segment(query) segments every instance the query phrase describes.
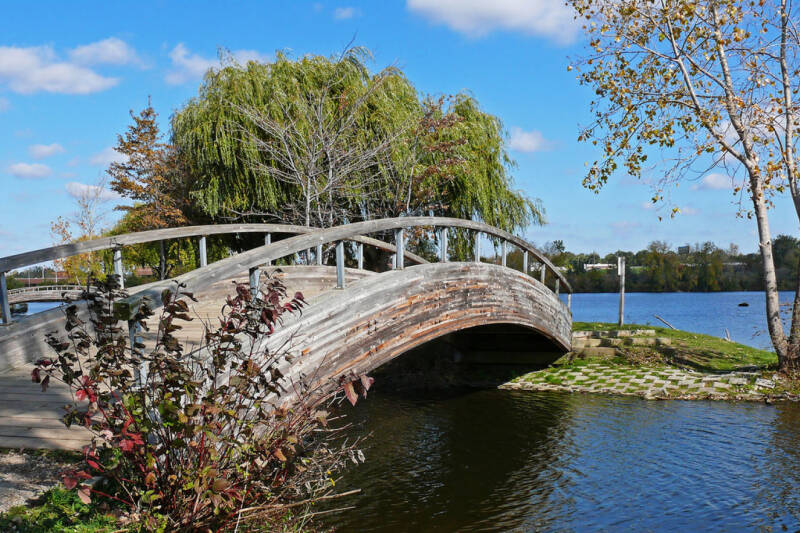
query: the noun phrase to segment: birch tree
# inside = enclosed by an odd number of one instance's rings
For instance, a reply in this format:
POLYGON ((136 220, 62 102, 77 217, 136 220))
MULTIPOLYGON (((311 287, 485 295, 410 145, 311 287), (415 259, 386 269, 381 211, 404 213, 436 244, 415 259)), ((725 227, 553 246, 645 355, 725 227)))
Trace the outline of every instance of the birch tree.
POLYGON ((652 166, 662 174, 652 201, 662 201, 665 186, 719 166, 731 177, 733 193, 742 201, 740 214, 756 222, 763 273, 769 334, 783 372, 800 372, 800 279, 795 294, 789 332, 785 331, 782 321, 769 222, 769 208, 787 193, 800 219, 800 186, 798 182, 796 128, 799 61, 796 9, 791 0, 569 0, 589 37, 589 54, 575 63, 581 83, 594 88, 597 98, 591 103, 594 119, 578 138, 599 146, 602 155, 592 164, 583 185, 598 191, 620 168, 639 178, 655 152, 663 157, 652 166))

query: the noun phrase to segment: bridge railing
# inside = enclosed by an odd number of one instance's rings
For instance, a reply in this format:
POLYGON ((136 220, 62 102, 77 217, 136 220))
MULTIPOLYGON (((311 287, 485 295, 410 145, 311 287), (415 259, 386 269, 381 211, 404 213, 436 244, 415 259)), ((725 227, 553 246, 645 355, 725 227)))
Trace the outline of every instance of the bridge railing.
POLYGON ((78 285, 38 285, 36 286, 31 286, 8 290, 7 293, 10 295, 23 294, 33 292, 67 292, 82 291, 85 287, 78 285))
MULTIPOLYGON (((252 283, 258 283, 258 266, 310 249, 316 249, 316 262, 321 265, 323 245, 336 244, 337 286, 343 288, 345 283, 344 272, 345 262, 344 243, 350 241, 356 243, 356 261, 359 269, 363 269, 363 248, 365 244, 393 253, 393 267, 403 269, 407 260, 416 263, 427 263, 425 259, 407 251, 405 244, 405 229, 426 226, 436 229, 440 261, 448 261, 448 229, 453 228, 474 232, 473 260, 481 261, 481 234, 501 240, 501 265, 506 266, 509 243, 523 252, 523 272, 530 277, 534 263, 538 264, 539 280, 544 284, 550 283, 556 296, 562 288, 568 293, 567 307, 571 307, 571 287, 561 272, 541 252, 526 241, 510 233, 476 221, 439 217, 401 217, 361 222, 325 229, 275 224, 234 224, 180 227, 134 233, 57 246, 0 258, 0 307, 4 323, 9 321, 8 302, 5 274, 13 269, 99 250, 114 249, 114 271, 123 280, 122 250, 125 246, 180 238, 199 237, 199 268, 175 278, 193 288, 248 271, 252 283), (264 232, 266 244, 208 265, 206 250, 206 237, 211 235, 264 232), (394 230, 394 245, 365 235, 381 233, 394 230), (270 238, 273 233, 299 234, 273 243, 270 238)), ((148 297, 157 301, 163 289, 173 286, 173 280, 149 283, 121 305, 121 316, 136 308, 141 298, 148 297)))

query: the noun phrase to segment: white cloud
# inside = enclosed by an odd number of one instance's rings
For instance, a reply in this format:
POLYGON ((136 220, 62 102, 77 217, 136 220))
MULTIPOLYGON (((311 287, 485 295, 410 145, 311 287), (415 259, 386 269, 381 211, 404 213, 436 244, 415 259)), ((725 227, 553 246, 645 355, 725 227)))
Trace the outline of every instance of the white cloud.
MULTIPOLYGON (((202 78, 209 69, 219 67, 220 61, 216 58, 207 58, 191 52, 183 43, 178 43, 169 54, 173 68, 165 77, 165 81, 170 84, 175 85, 202 78)), ((230 57, 239 64, 245 64, 250 61, 266 62, 270 58, 254 50, 237 50, 230 53, 230 57)))
POLYGON ((68 94, 88 94, 105 90, 116 85, 120 81, 116 78, 105 77, 86 67, 58 60, 54 50, 48 46, 22 48, 18 47, 0 46, 0 83, 5 83, 14 92, 28 94, 42 91, 46 92, 68 94))
POLYGON ((127 160, 126 156, 118 152, 112 147, 108 147, 103 150, 93 155, 89 159, 89 164, 96 166, 106 167, 113 163, 121 163, 127 160))
POLYGON ((46 145, 38 144, 29 146, 28 149, 29 154, 35 159, 42 159, 59 154, 64 153, 65 149, 58 143, 52 143, 54 144, 46 145))
POLYGON ((695 184, 690 188, 693 190, 725 190, 733 188, 732 179, 726 175, 718 173, 712 173, 705 176, 699 183, 695 184))
POLYGON ((10 108, 10 101, 5 98, 0 97, 0 112, 4 112, 10 108))
POLYGON ((113 37, 86 45, 80 46, 75 48, 69 52, 70 59, 76 64, 87 65, 97 65, 101 64, 118 65, 136 64, 142 67, 143 63, 134 49, 122 40, 113 37))
POLYGON ((691 216, 699 214, 701 212, 697 209, 692 207, 686 206, 687 207, 680 208, 680 213, 682 214, 691 216))
POLYGON ((444 23, 452 29, 476 37, 485 35, 496 29, 511 30, 549 38, 560 44, 570 44, 574 39, 579 27, 573 17, 573 11, 560 0, 406 0, 408 8, 437 23, 444 23))
POLYGON ((353 18, 360 15, 360 11, 353 7, 339 7, 334 10, 334 18, 337 20, 344 20, 353 18))
POLYGON ((653 210, 657 208, 657 205, 651 201, 646 201, 648 202, 643 202, 641 205, 642 208, 646 210, 653 210))
POLYGON ((66 192, 75 199, 88 198, 96 198, 103 201, 110 200, 119 199, 120 195, 114 191, 95 185, 91 185, 75 182, 70 182, 65 185, 66 192))
POLYGON ((542 133, 536 130, 525 131, 518 127, 513 127, 510 132, 509 147, 513 150, 526 153, 540 152, 549 150, 553 148, 553 143, 545 138, 542 133))
POLYGON ((36 163, 31 164, 25 163, 16 163, 8 166, 8 172, 14 176, 23 179, 39 179, 44 178, 50 175, 52 171, 47 165, 36 163))

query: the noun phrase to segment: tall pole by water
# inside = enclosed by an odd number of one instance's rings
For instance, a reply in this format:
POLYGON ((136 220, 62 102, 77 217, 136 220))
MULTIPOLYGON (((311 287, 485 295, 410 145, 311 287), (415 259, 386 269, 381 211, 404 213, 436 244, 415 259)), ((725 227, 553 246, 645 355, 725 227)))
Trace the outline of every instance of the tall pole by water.
POLYGON ((625 293, 625 256, 618 256, 618 273, 620 281, 620 290, 619 309, 619 313, 618 324, 620 327, 624 325, 624 315, 625 293))

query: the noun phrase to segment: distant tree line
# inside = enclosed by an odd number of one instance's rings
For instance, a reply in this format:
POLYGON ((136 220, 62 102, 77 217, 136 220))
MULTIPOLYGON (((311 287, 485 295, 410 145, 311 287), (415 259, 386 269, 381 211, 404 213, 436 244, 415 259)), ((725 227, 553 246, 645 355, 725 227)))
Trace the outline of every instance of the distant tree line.
MULTIPOLYGON (((676 250, 663 241, 653 241, 645 249, 637 251, 619 251, 602 256, 597 253, 573 253, 566 250, 561 240, 546 243, 543 250, 557 266, 565 268, 565 274, 575 292, 613 292, 619 289, 619 281, 616 266, 618 256, 626 257, 626 290, 633 292, 669 292, 758 291, 764 289, 760 255, 756 253, 743 254, 733 243, 726 250, 709 241, 676 250), (611 269, 591 269, 585 265, 608 263, 616 265, 611 269)), ((796 285, 798 260, 800 256, 800 239, 786 235, 780 235, 773 240, 773 247, 779 290, 793 290, 796 285)))

